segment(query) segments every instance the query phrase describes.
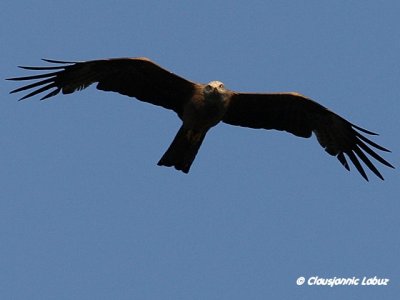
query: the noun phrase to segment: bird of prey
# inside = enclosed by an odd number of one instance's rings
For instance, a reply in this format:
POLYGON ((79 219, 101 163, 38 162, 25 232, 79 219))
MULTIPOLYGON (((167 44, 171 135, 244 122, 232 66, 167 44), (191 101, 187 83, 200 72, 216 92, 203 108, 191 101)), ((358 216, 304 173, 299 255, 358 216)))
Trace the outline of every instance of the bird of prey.
POLYGON ((387 152, 391 152, 361 134, 378 135, 355 125, 316 102, 300 94, 291 92, 277 93, 244 93, 227 90, 221 81, 212 81, 207 84, 196 83, 183 78, 163 68, 146 58, 114 58, 79 62, 69 62, 43 59, 45 61, 55 65, 42 67, 20 67, 27 70, 43 71, 47 73, 23 77, 8 78, 17 81, 36 80, 34 82, 11 91, 13 93, 35 89, 20 99, 21 100, 49 90, 51 91, 40 99, 44 99, 57 95, 60 91, 64 94, 69 94, 87 87, 95 82, 99 90, 116 92, 174 111, 182 121, 182 125, 168 149, 159 161, 157 165, 172 167, 183 172, 188 173, 208 130, 222 121, 227 124, 258 129, 274 129, 288 132, 300 137, 309 138, 314 132, 320 145, 332 156, 336 156, 340 163, 348 170, 351 170, 345 156, 350 159, 361 175, 368 181, 366 173, 360 163, 359 159, 378 177, 383 180, 383 177, 366 154, 385 165, 394 169, 392 165, 375 152, 372 148, 387 152))

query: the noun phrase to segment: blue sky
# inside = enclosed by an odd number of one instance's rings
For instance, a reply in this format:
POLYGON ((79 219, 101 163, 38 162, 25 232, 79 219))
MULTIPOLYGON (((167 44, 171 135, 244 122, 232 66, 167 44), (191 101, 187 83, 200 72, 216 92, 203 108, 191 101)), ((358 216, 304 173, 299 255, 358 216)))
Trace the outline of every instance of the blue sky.
MULTIPOLYGON (((2 80, 0 108, 0 299, 361 299, 393 299, 400 293, 399 172, 377 164, 386 180, 382 181, 370 174, 369 184, 355 171, 347 172, 336 159, 326 154, 314 138, 304 140, 282 132, 245 129, 221 124, 210 131, 188 175, 156 165, 181 125, 175 113, 116 94, 100 92, 92 87, 82 92, 41 102, 36 98, 18 103, 18 96, 7 94, 19 84, 2 80), (391 279, 388 287, 347 286, 336 287, 295 285, 299 276, 328 278, 341 277, 378 277, 391 279)), ((26 71, 17 69, 17 65, 41 65, 40 59, 87 60, 100 58, 145 56, 176 73, 199 83, 221 79, 229 89, 256 92, 295 91, 305 94, 356 124, 381 134, 373 140, 394 151, 383 156, 399 167, 400 29, 398 1, 137 1, 13 1, 3 4, 0 16, 2 78, 25 75, 26 71)))

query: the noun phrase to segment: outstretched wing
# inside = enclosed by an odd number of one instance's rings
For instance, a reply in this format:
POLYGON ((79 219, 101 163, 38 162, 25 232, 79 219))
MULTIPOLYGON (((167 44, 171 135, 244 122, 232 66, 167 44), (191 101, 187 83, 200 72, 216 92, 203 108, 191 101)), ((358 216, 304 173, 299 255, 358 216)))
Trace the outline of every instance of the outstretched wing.
POLYGON ((49 71, 49 73, 23 77, 9 78, 8 80, 22 81, 31 80, 38 80, 35 82, 11 91, 11 93, 14 93, 36 88, 35 90, 21 98, 20 100, 25 99, 40 93, 50 90, 52 91, 41 98, 44 99, 57 95, 61 90, 63 94, 73 93, 75 91, 84 89, 93 83, 97 83, 97 89, 105 91, 111 91, 136 98, 143 101, 169 109, 171 109, 181 115, 183 109, 184 103, 190 99, 196 88, 196 84, 174 74, 162 68, 146 58, 116 58, 112 59, 97 60, 82 62, 68 62, 49 60, 43 60, 47 62, 58 64, 57 66, 39 67, 20 67, 24 69, 38 71, 49 71))
POLYGON ((253 128, 273 129, 286 131, 298 136, 306 138, 310 137, 313 131, 321 145, 330 155, 336 156, 342 165, 348 170, 350 170, 349 165, 344 154, 348 156, 362 176, 368 181, 368 177, 360 163, 359 159, 377 176, 383 180, 383 177, 367 156, 364 154, 366 153, 381 163, 389 167, 394 168, 391 164, 384 159, 371 149, 372 147, 382 151, 390 152, 390 151, 378 145, 367 138, 360 133, 361 132, 371 135, 378 135, 353 124, 319 104, 297 93, 257 94, 236 93, 232 96, 230 104, 223 121, 228 124, 253 128))

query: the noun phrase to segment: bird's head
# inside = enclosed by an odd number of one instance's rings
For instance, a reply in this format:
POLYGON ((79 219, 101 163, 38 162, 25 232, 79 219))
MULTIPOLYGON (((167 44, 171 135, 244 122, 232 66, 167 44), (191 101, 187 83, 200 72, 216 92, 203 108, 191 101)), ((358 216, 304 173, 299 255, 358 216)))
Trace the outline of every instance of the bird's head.
POLYGON ((225 92, 224 84, 222 82, 218 81, 211 81, 206 85, 204 89, 204 93, 210 95, 216 95, 221 94, 224 92, 225 92))

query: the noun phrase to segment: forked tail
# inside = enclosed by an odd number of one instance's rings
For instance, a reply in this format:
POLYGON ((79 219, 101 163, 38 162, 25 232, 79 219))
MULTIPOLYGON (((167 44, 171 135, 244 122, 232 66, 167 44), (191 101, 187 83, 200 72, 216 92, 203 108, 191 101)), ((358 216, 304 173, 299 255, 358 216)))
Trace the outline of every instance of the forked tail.
POLYGON ((193 130, 187 129, 181 126, 173 141, 158 163, 159 166, 175 167, 175 169, 179 170, 187 174, 196 156, 204 138, 207 132, 208 131, 204 131, 198 132, 193 130))

